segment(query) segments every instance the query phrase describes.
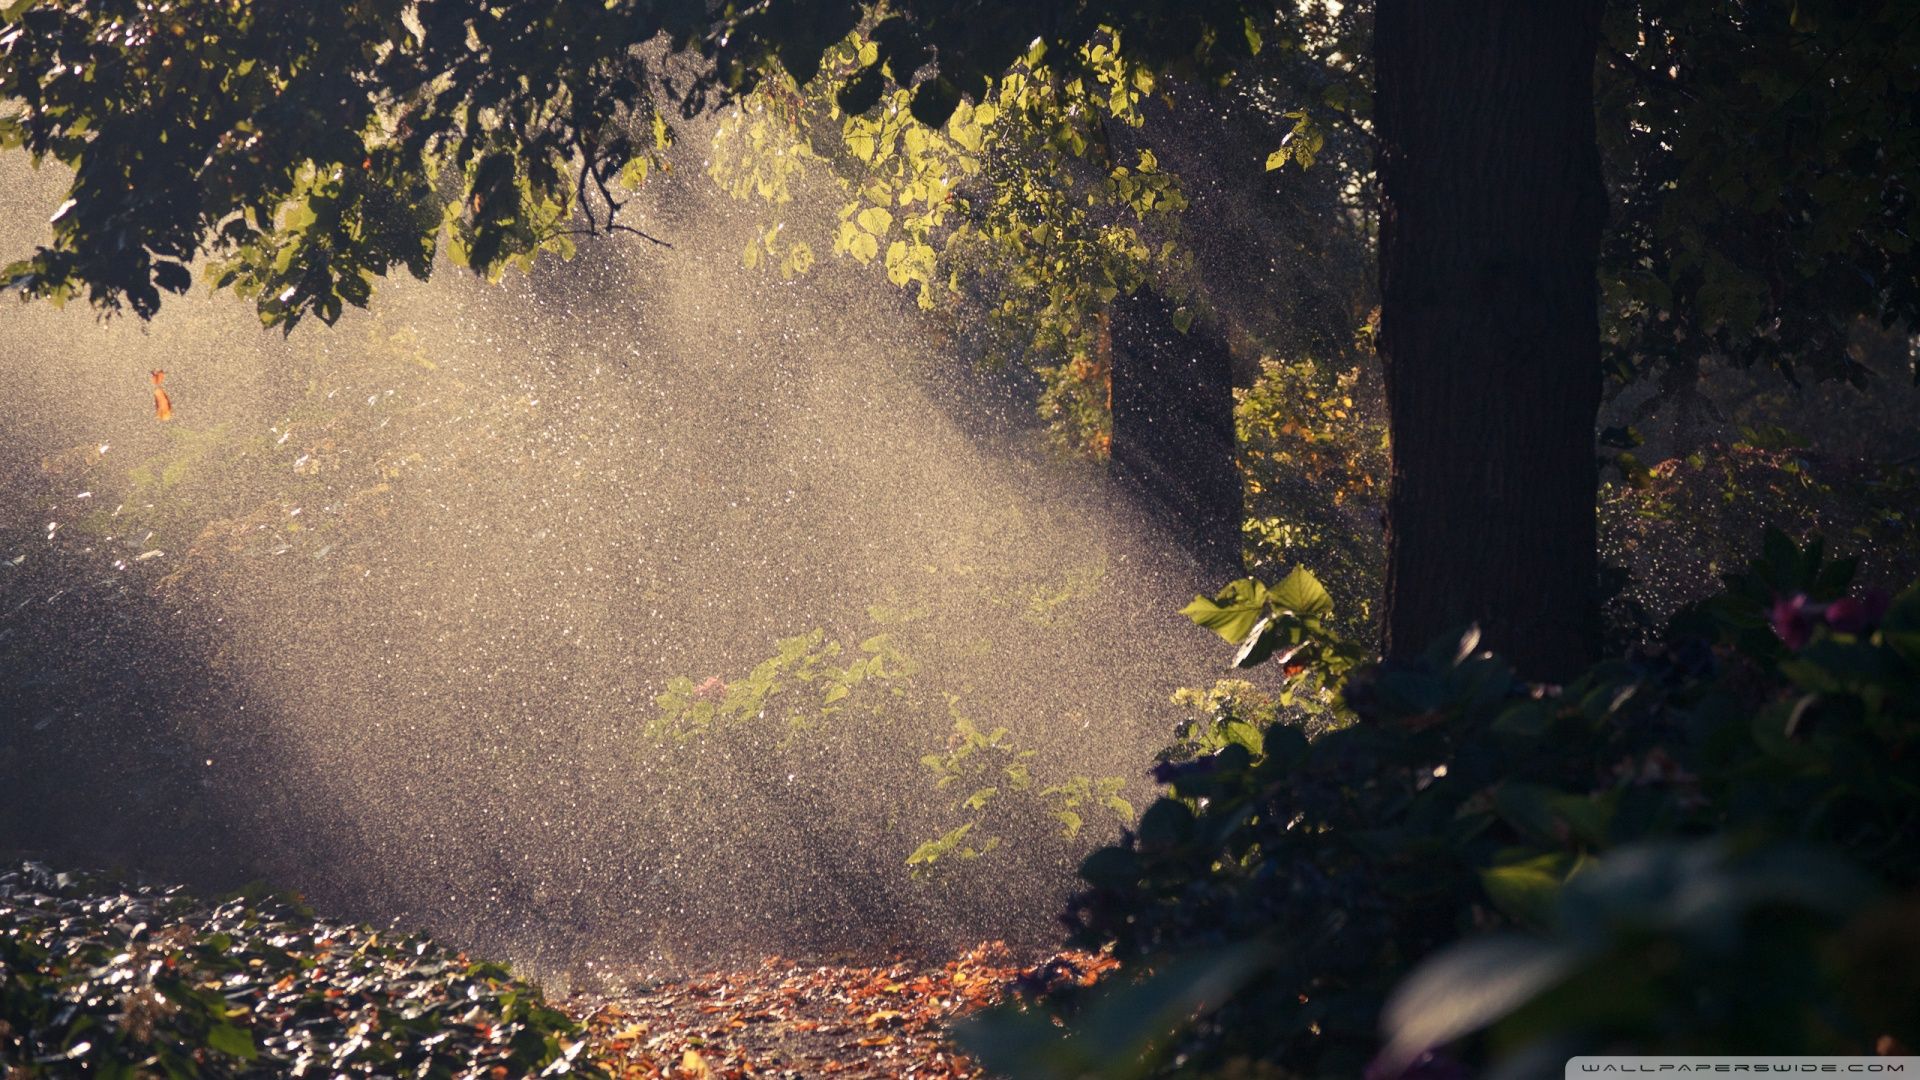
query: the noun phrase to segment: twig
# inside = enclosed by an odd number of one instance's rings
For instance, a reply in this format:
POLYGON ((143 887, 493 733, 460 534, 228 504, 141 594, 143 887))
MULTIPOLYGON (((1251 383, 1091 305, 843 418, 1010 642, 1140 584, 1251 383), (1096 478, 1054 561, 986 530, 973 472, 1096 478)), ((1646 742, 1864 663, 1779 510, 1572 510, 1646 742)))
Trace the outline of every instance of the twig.
POLYGON ((595 167, 597 155, 591 143, 583 138, 575 141, 582 158, 582 166, 576 180, 576 195, 580 208, 588 221, 585 229, 571 228, 557 229, 542 239, 565 235, 600 236, 618 231, 630 233, 659 246, 671 249, 673 245, 638 228, 616 221, 617 214, 626 204, 614 196, 607 181, 609 171, 595 167), (607 208, 604 224, 596 216, 592 207, 592 198, 587 185, 590 178, 607 208))
POLYGON ((671 249, 673 245, 671 243, 651 235, 635 227, 621 223, 611 223, 608 227, 608 231, 617 230, 631 233, 656 245, 671 249))

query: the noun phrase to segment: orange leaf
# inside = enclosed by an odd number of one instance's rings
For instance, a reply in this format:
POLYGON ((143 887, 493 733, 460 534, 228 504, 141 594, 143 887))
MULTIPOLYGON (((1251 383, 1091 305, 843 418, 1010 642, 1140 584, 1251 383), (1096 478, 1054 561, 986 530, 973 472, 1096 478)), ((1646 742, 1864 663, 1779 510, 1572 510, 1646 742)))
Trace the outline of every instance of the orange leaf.
POLYGON ((169 395, 161 386, 166 374, 165 370, 151 370, 150 375, 156 415, 156 420, 160 422, 170 421, 172 417, 172 408, 169 395))

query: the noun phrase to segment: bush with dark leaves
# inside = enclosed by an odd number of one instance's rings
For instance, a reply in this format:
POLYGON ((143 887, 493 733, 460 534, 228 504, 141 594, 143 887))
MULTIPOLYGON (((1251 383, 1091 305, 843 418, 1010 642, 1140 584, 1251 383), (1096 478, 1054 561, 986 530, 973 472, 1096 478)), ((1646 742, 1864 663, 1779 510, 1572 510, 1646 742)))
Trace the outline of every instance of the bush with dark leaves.
POLYGON ((1584 1050, 1866 1052, 1915 1043, 1915 978, 1913 921, 1889 917, 1884 896, 1920 886, 1920 586, 1897 598, 1848 595, 1853 566, 1771 534, 1762 556, 1718 597, 1677 617, 1664 644, 1601 663, 1562 688, 1525 684, 1470 631, 1415 658, 1356 671, 1343 688, 1355 722, 1308 738, 1284 719, 1267 727, 1257 749, 1237 740, 1207 756, 1161 769, 1169 789, 1122 842, 1091 854, 1067 916, 1077 946, 1114 950, 1126 972, 1091 1000, 989 1017, 968 1038, 985 1063, 1019 1077, 1228 1070, 1283 1076, 1439 1077, 1540 1058, 1556 1077, 1567 1053, 1584 1050), (1145 1033, 1131 1059, 1104 1052, 1088 1024, 1145 1033))
POLYGON ((210 906, 174 890, 122 886, 29 863, 0 872, 0 1059, 9 1080, 82 1075, 110 1078, 157 1077, 403 1076, 423 1078, 602 1075, 581 1058, 585 1037, 565 1015, 545 1004, 539 991, 496 964, 471 962, 420 937, 328 923, 284 903, 238 899, 210 906))

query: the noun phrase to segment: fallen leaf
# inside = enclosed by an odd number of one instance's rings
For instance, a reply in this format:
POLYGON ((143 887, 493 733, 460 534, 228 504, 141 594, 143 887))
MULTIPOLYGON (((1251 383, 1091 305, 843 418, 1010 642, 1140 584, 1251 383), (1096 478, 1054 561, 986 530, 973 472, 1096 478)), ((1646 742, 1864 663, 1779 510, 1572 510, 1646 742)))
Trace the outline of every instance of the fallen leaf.
POLYGON ((172 408, 169 395, 161 386, 166 374, 165 370, 151 370, 150 375, 156 415, 156 421, 165 422, 172 420, 172 408))
POLYGON ((712 1080, 714 1074, 704 1057, 697 1050, 687 1049, 682 1056, 677 1073, 683 1080, 712 1080))

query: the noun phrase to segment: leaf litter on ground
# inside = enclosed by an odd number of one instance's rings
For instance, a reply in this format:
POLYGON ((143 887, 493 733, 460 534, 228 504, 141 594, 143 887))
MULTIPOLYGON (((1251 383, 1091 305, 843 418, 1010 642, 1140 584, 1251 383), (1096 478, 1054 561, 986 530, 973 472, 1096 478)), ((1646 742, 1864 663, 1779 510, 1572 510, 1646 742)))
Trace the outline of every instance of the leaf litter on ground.
POLYGON ((1004 943, 981 944, 944 964, 897 962, 882 965, 810 964, 774 956, 755 968, 649 980, 622 995, 575 997, 561 1006, 586 1026, 597 1062, 622 1080, 678 1080, 833 1077, 845 1080, 899 1077, 956 1078, 981 1076, 980 1070, 951 1046, 944 1033, 953 1019, 1003 1001, 1014 986, 1090 985, 1118 965, 1110 956, 1063 952, 1036 962, 1024 962, 1004 943))

